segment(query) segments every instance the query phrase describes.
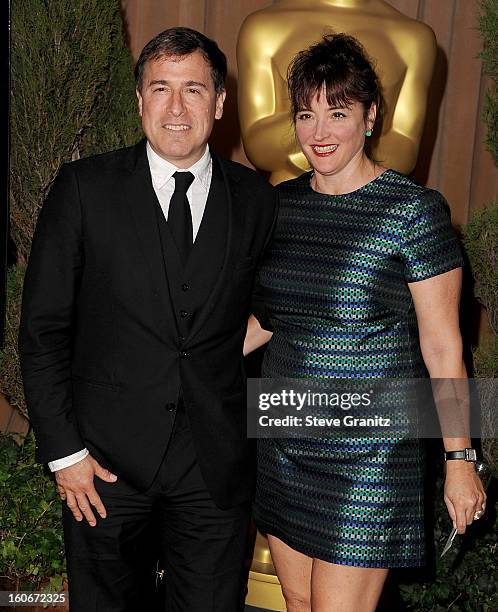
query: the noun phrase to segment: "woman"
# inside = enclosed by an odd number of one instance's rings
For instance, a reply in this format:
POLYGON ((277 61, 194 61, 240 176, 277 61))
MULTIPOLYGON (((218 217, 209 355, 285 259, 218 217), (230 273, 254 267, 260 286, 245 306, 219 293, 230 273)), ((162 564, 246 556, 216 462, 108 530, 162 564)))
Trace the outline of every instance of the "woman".
MULTIPOLYGON (((288 81, 296 137, 313 171, 279 185, 280 213, 274 239, 259 276, 266 309, 257 307, 247 329, 246 354, 271 339, 263 362, 263 376, 324 380, 336 378, 419 378, 428 374, 433 378, 466 378, 458 320, 462 259, 450 222, 447 204, 439 193, 416 185, 408 178, 375 162, 366 155, 365 144, 375 128, 381 102, 379 81, 361 45, 349 35, 330 35, 297 55, 289 68, 288 81)), ((267 439, 258 441, 258 479, 255 514, 258 527, 267 534, 274 563, 289 612, 375 611, 389 568, 422 565, 424 560, 422 454, 418 441, 366 436, 362 438, 324 439, 267 439)), ((446 464, 445 499, 451 519, 460 533, 485 510, 485 494, 471 462, 453 459, 446 464)), ((444 438, 445 451, 460 450, 472 446, 468 438, 444 438)))

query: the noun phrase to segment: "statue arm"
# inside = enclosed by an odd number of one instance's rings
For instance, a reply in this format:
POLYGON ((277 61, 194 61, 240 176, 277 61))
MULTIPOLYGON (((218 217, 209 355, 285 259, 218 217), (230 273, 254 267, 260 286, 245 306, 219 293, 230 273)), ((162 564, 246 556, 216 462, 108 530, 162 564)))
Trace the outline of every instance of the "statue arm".
POLYGON ((244 22, 240 32, 237 47, 237 58, 239 79, 238 102, 241 131, 245 150, 248 157, 256 167, 271 172, 279 171, 287 160, 288 169, 296 176, 300 174, 307 164, 295 141, 294 131, 288 108, 286 84, 274 64, 273 55, 281 42, 271 35, 271 20, 256 22, 250 18, 244 22))
POLYGON ((424 24, 417 23, 417 30, 411 36, 407 36, 406 32, 402 33, 397 45, 401 56, 407 67, 405 75, 395 107, 390 129, 383 135, 378 149, 375 153, 381 162, 383 156, 386 165, 406 174, 410 173, 415 166, 424 127, 424 120, 426 115, 428 94, 436 55, 436 41, 433 31, 424 24))

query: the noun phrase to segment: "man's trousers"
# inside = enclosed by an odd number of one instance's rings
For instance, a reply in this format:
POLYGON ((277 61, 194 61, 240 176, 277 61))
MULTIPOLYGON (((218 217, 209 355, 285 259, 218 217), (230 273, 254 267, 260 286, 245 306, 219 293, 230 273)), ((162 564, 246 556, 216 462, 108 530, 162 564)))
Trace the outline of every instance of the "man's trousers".
POLYGON ((158 610, 170 612, 238 612, 243 604, 245 571, 244 567, 250 512, 249 504, 226 510, 219 509, 213 502, 201 476, 186 415, 180 404, 173 433, 163 461, 151 489, 141 493, 121 480, 109 484, 95 477, 95 486, 107 510, 107 518, 102 520, 94 510, 98 524, 91 528, 86 521, 77 522, 63 502, 63 520, 68 571, 70 612, 137 612, 158 610), (154 576, 158 557, 160 568, 164 568, 165 588, 160 602, 155 591, 154 576))

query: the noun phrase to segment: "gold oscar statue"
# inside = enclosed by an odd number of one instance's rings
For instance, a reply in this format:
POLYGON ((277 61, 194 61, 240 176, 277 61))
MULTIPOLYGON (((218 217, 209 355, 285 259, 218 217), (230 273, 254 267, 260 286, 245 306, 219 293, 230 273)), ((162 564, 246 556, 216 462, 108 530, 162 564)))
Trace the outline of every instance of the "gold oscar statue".
POLYGON ((309 169, 306 159, 297 146, 290 116, 286 84, 286 72, 290 61, 297 52, 318 41, 324 33, 344 32, 354 36, 362 43, 373 60, 382 85, 386 105, 381 134, 374 134, 372 145, 374 158, 383 165, 409 175, 415 166, 424 124, 428 91, 435 61, 436 45, 434 33, 427 25, 407 17, 382 0, 275 0, 273 5, 249 15, 242 25, 237 46, 239 109, 242 138, 247 156, 257 168, 271 172, 271 182, 275 184, 297 176, 309 169))
MULTIPOLYGON (((413 170, 416 162, 426 114, 427 98, 436 56, 436 39, 430 27, 407 17, 382 0, 275 0, 272 6, 248 15, 241 28, 237 48, 239 113, 242 137, 247 156, 256 167, 271 173, 270 181, 274 184, 297 176, 309 169, 307 161, 296 143, 286 85, 287 66, 296 53, 319 40, 323 34, 344 32, 354 36, 363 44, 373 61, 382 84, 385 106, 381 134, 374 135, 372 150, 374 158, 383 165, 407 174, 413 170)), ((266 539, 258 532, 249 580, 247 604, 275 610, 285 610, 285 604, 271 559, 266 539)))

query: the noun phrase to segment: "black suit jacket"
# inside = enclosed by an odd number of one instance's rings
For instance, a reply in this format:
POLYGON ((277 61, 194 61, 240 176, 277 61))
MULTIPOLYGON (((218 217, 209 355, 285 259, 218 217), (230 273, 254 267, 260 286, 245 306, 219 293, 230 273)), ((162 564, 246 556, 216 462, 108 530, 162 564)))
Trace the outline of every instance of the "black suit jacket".
POLYGON ((99 462, 138 488, 145 489, 151 484, 165 450, 174 414, 170 409, 181 387, 201 470, 215 503, 227 508, 250 499, 255 469, 251 442, 247 440, 242 346, 253 287, 255 269, 270 238, 276 214, 275 196, 272 187, 253 170, 213 155, 220 167, 226 192, 228 220, 222 270, 183 343, 179 342, 164 266, 156 214, 157 204, 143 141, 137 146, 63 165, 40 214, 25 280, 20 339, 21 361, 28 409, 37 439, 37 458, 42 463, 70 455, 86 446, 99 462))

